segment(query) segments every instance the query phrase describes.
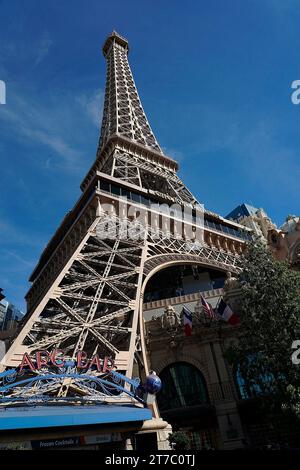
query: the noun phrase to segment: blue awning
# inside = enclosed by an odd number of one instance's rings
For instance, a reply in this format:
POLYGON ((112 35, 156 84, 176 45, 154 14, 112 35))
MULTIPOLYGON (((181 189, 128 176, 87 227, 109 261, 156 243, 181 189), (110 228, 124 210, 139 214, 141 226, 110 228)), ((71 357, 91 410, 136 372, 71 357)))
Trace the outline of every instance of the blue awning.
POLYGON ((84 406, 55 406, 49 407, 43 406, 20 408, 6 409, 0 410, 0 430, 14 430, 19 429, 42 428, 66 426, 76 426, 115 423, 143 422, 152 418, 152 412, 148 409, 135 406, 125 405, 107 405, 91 406, 88 405, 84 406))

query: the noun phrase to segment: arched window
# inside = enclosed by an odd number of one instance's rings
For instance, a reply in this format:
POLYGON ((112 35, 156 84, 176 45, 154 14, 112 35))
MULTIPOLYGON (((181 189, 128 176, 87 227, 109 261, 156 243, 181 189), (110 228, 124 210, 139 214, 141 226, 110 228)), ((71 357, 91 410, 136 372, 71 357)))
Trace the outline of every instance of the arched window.
POLYGON ((162 388, 157 397, 159 409, 162 411, 205 404, 209 402, 205 379, 204 378, 202 373, 194 366, 185 362, 178 362, 167 366, 159 375, 162 382, 162 388))

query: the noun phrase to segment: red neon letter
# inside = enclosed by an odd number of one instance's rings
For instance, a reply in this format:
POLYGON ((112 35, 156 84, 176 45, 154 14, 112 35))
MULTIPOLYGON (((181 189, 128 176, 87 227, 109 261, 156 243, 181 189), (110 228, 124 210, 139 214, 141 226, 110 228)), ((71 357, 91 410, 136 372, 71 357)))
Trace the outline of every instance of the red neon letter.
POLYGON ((90 368, 94 365, 96 365, 98 373, 99 372, 101 371, 101 365, 100 361, 99 356, 98 354, 95 354, 92 358, 90 362, 89 367, 90 368))
POLYGON ((77 356, 77 368, 82 369, 86 368, 88 366, 87 355, 84 351, 78 351, 77 356), (82 361, 86 361, 85 362, 83 365, 82 361))
POLYGON ((26 352, 23 356, 22 361, 19 367, 20 367, 20 372, 22 371, 24 366, 29 366, 29 368, 33 371, 35 371, 35 367, 30 358, 28 354, 26 352))
POLYGON ((37 351, 36 353, 36 357, 37 369, 40 370, 42 366, 47 366, 50 359, 50 355, 48 351, 37 351), (46 357, 42 357, 43 354, 46 357))
POLYGON ((66 362, 62 359, 64 358, 58 358, 58 363, 56 357, 59 354, 64 354, 62 350, 58 349, 54 349, 51 354, 50 357, 50 359, 53 365, 60 368, 64 367, 65 363, 66 362))

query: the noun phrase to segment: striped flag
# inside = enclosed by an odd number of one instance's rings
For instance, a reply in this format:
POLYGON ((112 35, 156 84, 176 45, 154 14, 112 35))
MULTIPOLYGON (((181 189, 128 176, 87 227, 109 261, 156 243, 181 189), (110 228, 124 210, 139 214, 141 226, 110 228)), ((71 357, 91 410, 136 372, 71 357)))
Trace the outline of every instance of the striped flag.
POLYGON ((219 303, 217 307, 217 312, 224 321, 231 325, 235 325, 241 322, 239 316, 234 313, 229 305, 221 298, 219 303))
POLYGON ((183 320, 185 336, 191 336, 192 332, 192 313, 187 307, 183 306, 182 312, 183 316, 183 320))
POLYGON ((201 303, 203 310, 204 313, 206 317, 211 319, 215 318, 215 313, 211 305, 205 300, 201 294, 200 295, 201 299, 201 303))

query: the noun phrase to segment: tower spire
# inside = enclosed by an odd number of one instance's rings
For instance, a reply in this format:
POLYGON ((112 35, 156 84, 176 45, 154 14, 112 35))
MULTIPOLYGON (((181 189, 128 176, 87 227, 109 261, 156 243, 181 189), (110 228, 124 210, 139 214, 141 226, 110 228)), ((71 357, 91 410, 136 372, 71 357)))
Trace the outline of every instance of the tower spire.
POLYGON ((103 116, 99 146, 99 152, 113 135, 118 135, 126 138, 162 153, 162 151, 156 139, 150 126, 142 106, 128 61, 128 52, 129 50, 128 41, 115 31, 113 31, 106 40, 103 47, 103 53, 107 62, 107 71, 105 97, 103 116))

